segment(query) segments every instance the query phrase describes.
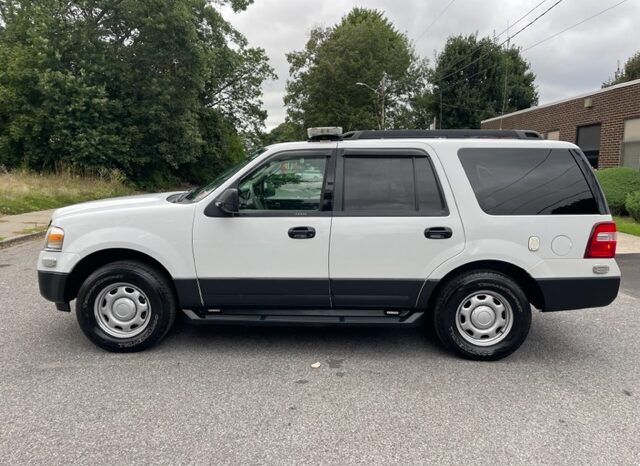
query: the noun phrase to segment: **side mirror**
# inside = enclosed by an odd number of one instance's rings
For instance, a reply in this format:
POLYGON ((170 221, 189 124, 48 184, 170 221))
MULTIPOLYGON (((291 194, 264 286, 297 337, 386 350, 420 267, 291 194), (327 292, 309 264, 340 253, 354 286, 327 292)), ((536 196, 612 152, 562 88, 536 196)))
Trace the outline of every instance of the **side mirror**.
POLYGON ((215 206, 221 211, 226 214, 231 215, 238 213, 239 209, 239 198, 238 189, 233 188, 229 188, 224 191, 214 202, 215 206))

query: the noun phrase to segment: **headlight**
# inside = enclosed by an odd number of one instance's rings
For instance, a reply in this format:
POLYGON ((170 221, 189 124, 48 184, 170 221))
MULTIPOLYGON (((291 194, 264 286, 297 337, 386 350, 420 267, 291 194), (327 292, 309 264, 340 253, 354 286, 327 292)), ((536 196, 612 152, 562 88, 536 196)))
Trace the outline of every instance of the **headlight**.
POLYGON ((56 251, 61 251, 62 249, 64 238, 64 230, 58 227, 50 226, 46 234, 45 245, 45 250, 56 251))

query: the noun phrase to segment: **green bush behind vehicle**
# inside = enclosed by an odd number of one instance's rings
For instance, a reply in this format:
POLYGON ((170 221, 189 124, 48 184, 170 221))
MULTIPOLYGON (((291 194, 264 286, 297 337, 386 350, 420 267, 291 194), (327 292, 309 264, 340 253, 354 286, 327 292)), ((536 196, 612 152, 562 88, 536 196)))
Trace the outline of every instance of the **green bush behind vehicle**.
POLYGON ((626 200, 625 207, 630 216, 637 222, 640 223, 640 191, 635 191, 635 192, 628 194, 626 200))
POLYGON ((598 170, 596 174, 604 192, 612 215, 628 215, 631 213, 626 209, 627 196, 640 190, 640 171, 632 168, 624 167, 617 167, 598 170))

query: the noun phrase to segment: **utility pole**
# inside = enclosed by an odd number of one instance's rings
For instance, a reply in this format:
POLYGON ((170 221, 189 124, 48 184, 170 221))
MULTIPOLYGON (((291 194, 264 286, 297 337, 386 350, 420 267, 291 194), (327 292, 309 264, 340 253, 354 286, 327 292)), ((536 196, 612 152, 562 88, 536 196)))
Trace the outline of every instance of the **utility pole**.
POLYGON ((386 76, 386 71, 384 71, 380 83, 380 88, 381 110, 381 129, 386 129, 386 104, 385 100, 386 82, 387 74, 386 76))
POLYGON ((441 130, 442 128, 443 108, 443 101, 442 88, 439 89, 440 97, 440 117, 439 126, 441 130))
MULTIPOLYGON (((509 60, 508 51, 510 47, 510 38, 511 38, 509 30, 509 22, 507 22, 507 46, 505 52, 504 66, 505 70, 504 76, 503 99, 501 116, 503 116, 506 110, 507 96, 507 88, 508 74, 509 60)), ((503 119, 502 117, 500 120, 500 129, 502 129, 503 119)))

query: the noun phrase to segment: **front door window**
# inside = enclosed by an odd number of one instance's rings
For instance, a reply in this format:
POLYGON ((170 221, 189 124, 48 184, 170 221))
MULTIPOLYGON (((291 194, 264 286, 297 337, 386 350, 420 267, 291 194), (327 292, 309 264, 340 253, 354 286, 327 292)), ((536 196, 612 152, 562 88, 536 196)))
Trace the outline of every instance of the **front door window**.
POLYGON ((253 211, 321 211, 321 201, 327 157, 321 156, 306 156, 292 157, 273 159, 259 168, 239 183, 240 213, 244 212, 249 213, 253 211))

